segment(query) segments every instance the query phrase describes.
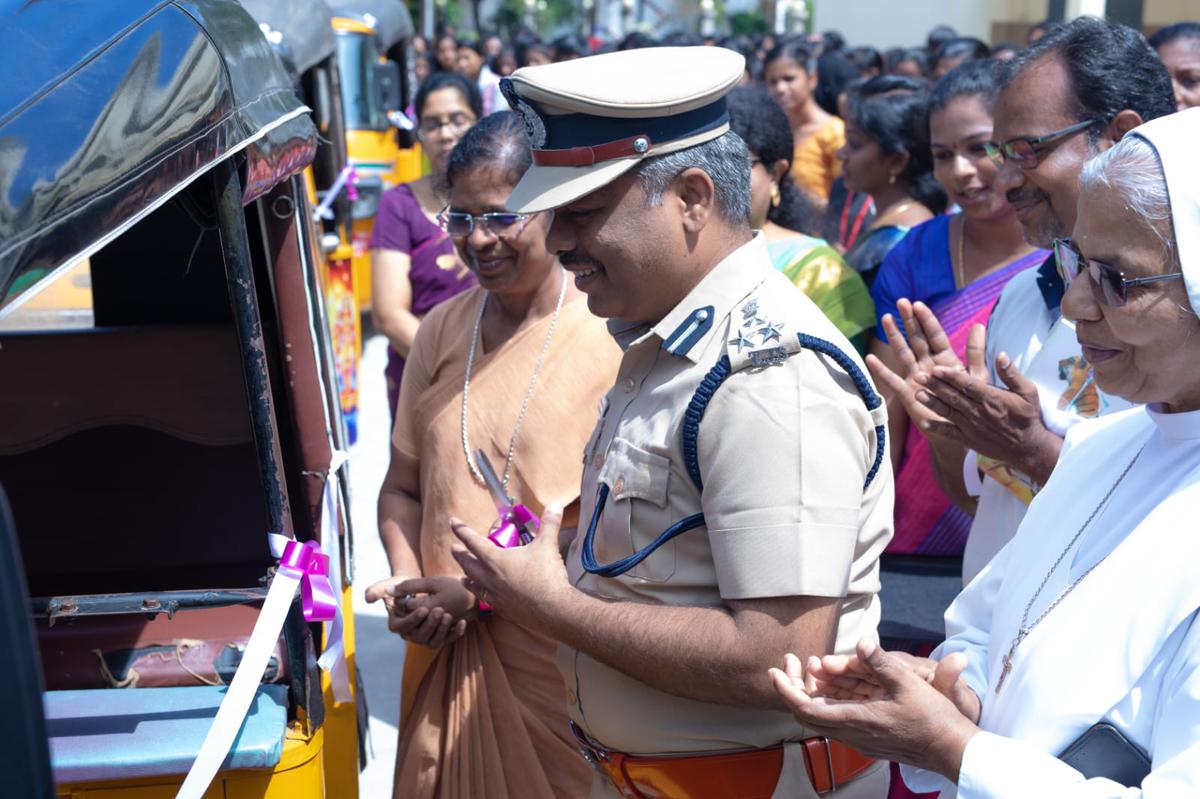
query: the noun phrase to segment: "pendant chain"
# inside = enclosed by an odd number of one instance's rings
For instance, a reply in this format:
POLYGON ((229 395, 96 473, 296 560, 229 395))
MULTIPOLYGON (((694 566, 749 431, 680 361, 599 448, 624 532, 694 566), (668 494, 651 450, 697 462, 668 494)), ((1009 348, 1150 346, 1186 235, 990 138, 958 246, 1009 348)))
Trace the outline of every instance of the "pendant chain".
POLYGON ((1003 659, 1003 668, 995 689, 998 694, 1006 678, 1012 670, 1013 658, 1018 647, 1039 624, 1096 568, 1108 558, 1107 554, 1084 572, 1061 592, 1032 623, 1028 623, 1028 618, 1034 604, 1057 569, 1094 519, 1108 503, 1115 491, 1130 471, 1146 447, 1144 443, 1058 557, 1027 604, 1017 634, 1014 638, 1009 650, 1003 659))
POLYGON ((966 272, 965 265, 965 245, 967 217, 964 212, 961 217, 960 235, 958 240, 956 269, 957 287, 959 289, 965 288, 966 284, 965 277, 966 272))
MULTIPOLYGON (((535 364, 525 396, 514 426, 507 453, 502 478, 502 486, 507 492, 518 434, 531 401, 539 375, 557 324, 567 289, 567 278, 564 271, 560 270, 561 287, 557 302, 542 348, 535 364)), ((471 473, 480 484, 486 485, 484 478, 472 458, 468 429, 468 401, 472 371, 478 345, 481 339, 481 328, 489 294, 485 291, 481 300, 475 321, 464 377, 462 406, 461 411, 461 434, 464 454, 471 473)))

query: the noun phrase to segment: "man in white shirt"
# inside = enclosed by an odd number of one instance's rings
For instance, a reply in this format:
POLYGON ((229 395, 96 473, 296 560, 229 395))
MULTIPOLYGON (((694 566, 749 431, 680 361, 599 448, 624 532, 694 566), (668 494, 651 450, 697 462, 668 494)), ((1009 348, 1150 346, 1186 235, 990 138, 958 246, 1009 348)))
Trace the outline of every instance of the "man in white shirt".
MULTIPOLYGON (((962 477, 969 492, 980 496, 964 557, 964 583, 970 581, 1013 536, 1034 493, 1044 484, 1055 466, 1066 430, 1080 419, 1127 408, 1128 404, 1097 390, 1070 323, 1059 310, 1063 287, 1053 256, 1038 269, 1019 274, 1004 289, 988 323, 987 362, 991 376, 990 384, 963 371, 953 383, 929 380, 922 401, 942 417, 927 433, 949 437, 969 447, 962 477)), ((1015 208, 1027 242, 1048 249, 1056 238, 1069 237, 1075 224, 1079 177, 1084 162, 1115 144, 1126 132, 1142 122, 1175 111, 1170 87, 1142 79, 1142 71, 1129 66, 1147 58, 1142 37, 1121 26, 1084 16, 1046 36, 1009 64, 994 111, 995 144, 988 151, 1000 168, 995 184, 1015 208)))

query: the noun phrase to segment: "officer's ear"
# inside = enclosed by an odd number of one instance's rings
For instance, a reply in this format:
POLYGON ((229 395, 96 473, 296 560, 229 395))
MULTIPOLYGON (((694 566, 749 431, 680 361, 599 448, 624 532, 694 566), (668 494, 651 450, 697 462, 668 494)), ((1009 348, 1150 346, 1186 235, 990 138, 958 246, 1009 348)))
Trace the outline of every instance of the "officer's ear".
POLYGON ((716 215, 716 203, 715 186, 710 175, 700 168, 693 167, 685 170, 678 175, 673 184, 681 215, 681 220, 687 233, 693 235, 699 233, 716 215))

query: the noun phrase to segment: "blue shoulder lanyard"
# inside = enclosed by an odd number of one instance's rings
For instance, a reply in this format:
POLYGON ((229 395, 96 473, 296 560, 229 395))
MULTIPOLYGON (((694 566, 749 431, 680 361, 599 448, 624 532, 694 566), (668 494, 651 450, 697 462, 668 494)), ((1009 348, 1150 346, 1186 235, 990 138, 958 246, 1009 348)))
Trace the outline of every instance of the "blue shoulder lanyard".
MULTIPOLYGON (((705 525, 704 513, 693 514, 675 523, 662 532, 649 544, 630 555, 607 564, 600 564, 596 559, 594 549, 595 535, 610 493, 609 485, 600 482, 594 509, 583 542, 581 560, 585 571, 604 577, 617 577, 634 568, 669 541, 684 533, 705 525)), ((723 356, 700 383, 685 412, 681 438, 681 448, 687 471, 698 491, 703 490, 698 458, 698 440, 700 423, 715 392, 731 374, 732 369, 728 354, 723 356)), ((854 360, 832 342, 805 334, 797 334, 800 346, 828 356, 849 375, 869 410, 875 410, 884 402, 854 360)), ((883 464, 887 429, 883 424, 875 427, 876 448, 874 461, 865 478, 863 489, 868 488, 883 464)))

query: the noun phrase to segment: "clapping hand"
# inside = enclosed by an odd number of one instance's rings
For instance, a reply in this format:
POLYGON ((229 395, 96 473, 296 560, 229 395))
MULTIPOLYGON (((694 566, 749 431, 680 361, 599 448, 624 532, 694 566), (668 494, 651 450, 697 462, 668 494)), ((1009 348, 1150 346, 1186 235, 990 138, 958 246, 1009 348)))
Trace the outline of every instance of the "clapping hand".
POLYGON ((807 674, 796 655, 787 654, 784 669, 772 668, 769 673, 777 691, 798 721, 818 734, 836 738, 871 756, 905 763, 940 773, 956 783, 965 747, 978 730, 974 720, 940 690, 946 683, 957 684, 964 663, 950 662, 940 677, 936 666, 931 680, 899 654, 886 652, 875 644, 861 642, 854 658, 839 662, 841 668, 825 669, 826 664, 812 658, 807 674))
MULTIPOLYGON (((886 313, 881 320, 893 355, 900 369, 899 374, 874 355, 867 355, 866 363, 877 381, 899 399, 911 420, 925 433, 937 435, 944 431, 945 418, 918 398, 924 386, 921 378, 932 373, 936 367, 962 371, 964 367, 932 310, 922 302, 913 303, 903 298, 897 302, 897 309, 904 324, 903 334, 892 315, 886 313)), ((985 333, 983 326, 977 325, 971 330, 967 346, 968 374, 987 380, 984 349, 985 333)))
MULTIPOLYGON (((843 700, 867 700, 881 698, 886 692, 878 678, 863 657, 856 655, 828 655, 820 658, 810 657, 804 671, 805 690, 811 695, 843 700)), ((963 715, 972 721, 977 722, 981 711, 979 698, 961 677, 967 665, 966 656, 961 653, 952 653, 939 660, 914 656, 900 651, 886 653, 900 665, 908 669, 950 699, 963 715)))
POLYGON ((1037 386, 1022 374, 1006 353, 1000 353, 996 359, 997 372, 1007 389, 993 385, 983 376, 939 366, 916 378, 923 390, 917 392, 917 398, 932 417, 922 428, 929 434, 959 442, 984 455, 1020 469, 1040 483, 1044 483, 1056 464, 1063 440, 1044 425, 1037 386))

